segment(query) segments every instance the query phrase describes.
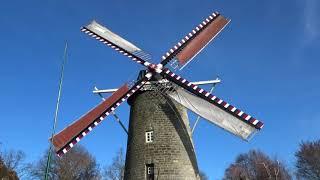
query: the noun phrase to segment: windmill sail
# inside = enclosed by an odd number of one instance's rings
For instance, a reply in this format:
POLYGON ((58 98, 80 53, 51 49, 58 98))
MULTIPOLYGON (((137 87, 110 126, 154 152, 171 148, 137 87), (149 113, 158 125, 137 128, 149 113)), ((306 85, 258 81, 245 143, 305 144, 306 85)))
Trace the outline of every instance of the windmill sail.
POLYGON ((172 60, 173 61, 177 61, 181 68, 191 61, 204 47, 219 34, 230 21, 218 13, 213 13, 201 23, 187 35, 176 45, 171 49, 163 56, 162 55, 162 60, 161 64, 165 65, 172 60))
POLYGON ((88 25, 86 26, 81 28, 81 31, 85 32, 87 34, 103 43, 124 55, 130 58, 134 61, 140 64, 145 65, 146 62, 147 64, 151 60, 151 56, 147 53, 143 51, 139 48, 130 42, 116 34, 110 30, 96 22, 97 21, 93 21, 88 25))
POLYGON ((145 84, 147 78, 143 78, 137 82, 131 87, 126 83, 114 93, 107 99, 92 109, 84 115, 67 127, 55 135, 53 137, 52 142, 58 155, 58 156, 62 156, 85 136, 95 127, 100 124, 103 119, 115 110, 118 106, 139 89, 145 84))
POLYGON ((175 91, 168 92, 169 96, 180 104, 184 106, 195 113, 212 123, 222 128, 243 139, 248 140, 257 130, 256 128, 244 122, 238 118, 230 114, 216 106, 215 106, 207 101, 189 93, 184 90, 184 89, 177 87, 175 91))
POLYGON ((239 109, 235 107, 223 100, 214 95, 195 85, 178 75, 169 70, 169 69, 165 68, 162 74, 166 76, 167 79, 173 82, 177 85, 183 88, 189 92, 202 99, 208 102, 224 111, 250 125, 259 130, 263 128, 264 123, 260 121, 239 109))
POLYGON ((222 128, 244 139, 248 139, 256 130, 262 129, 263 123, 224 101, 200 88, 183 78, 175 74, 163 66, 171 61, 177 62, 179 67, 183 67, 188 63, 213 39, 217 36, 230 21, 222 16, 218 13, 213 13, 194 29, 173 48, 162 57, 162 62, 156 65, 149 62, 151 59, 150 55, 146 53, 136 46, 108 29, 94 21, 88 25, 81 28, 81 31, 128 57, 134 61, 148 68, 147 73, 132 86, 130 86, 126 83, 107 99, 92 109, 73 123, 55 135, 51 139, 56 151, 59 156, 62 156, 103 120, 107 116, 111 113, 123 102, 143 86, 148 81, 154 76, 157 80, 159 74, 178 85, 179 86, 175 92, 168 92, 170 97, 204 118, 222 128))

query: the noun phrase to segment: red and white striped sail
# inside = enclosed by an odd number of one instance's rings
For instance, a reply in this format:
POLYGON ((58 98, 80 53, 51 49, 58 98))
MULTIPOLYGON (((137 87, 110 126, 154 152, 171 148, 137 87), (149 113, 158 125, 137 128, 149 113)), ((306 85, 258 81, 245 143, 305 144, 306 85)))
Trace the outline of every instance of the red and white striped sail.
POLYGON ((143 79, 137 82, 131 87, 126 83, 115 92, 107 99, 92 109, 84 115, 64 129, 55 135, 53 137, 52 142, 58 155, 58 156, 62 156, 85 136, 94 128, 104 120, 104 118, 114 111, 118 106, 138 90, 146 83, 147 78, 143 78, 143 79))
POLYGON ((151 61, 151 56, 143 51, 139 48, 130 42, 118 35, 113 32, 95 21, 93 21, 88 25, 86 26, 81 28, 81 31, 87 34, 92 37, 108 46, 122 54, 130 58, 137 63, 141 64, 147 67, 151 64, 147 61, 151 61))
POLYGON ((163 56, 162 55, 162 60, 161 64, 166 65, 170 61, 177 61, 181 68, 191 61, 205 46, 219 34, 230 21, 218 13, 213 13, 195 28, 180 41, 163 56))
MULTIPOLYGON (((225 119, 229 119, 230 121, 230 117, 226 114, 232 115, 234 117, 233 121, 239 121, 239 120, 259 130, 263 127, 263 122, 262 122, 239 109, 214 95, 195 85, 178 75, 177 75, 168 69, 164 69, 163 73, 162 74, 169 80, 193 94, 199 98, 200 98, 222 110, 226 112, 227 113, 220 113, 223 111, 219 111, 215 108, 214 111, 220 114, 215 116, 218 116, 216 117, 212 116, 213 119, 218 117, 219 115, 219 118, 223 118, 222 114, 226 115, 225 119)), ((194 99, 194 104, 198 104, 200 103, 195 101, 200 101, 199 99, 195 100, 194 97, 192 97, 188 96, 188 99, 194 99)), ((202 109, 206 107, 206 105, 202 105, 202 109)), ((216 119, 217 121, 221 121, 221 119, 216 119)), ((236 129, 237 131, 241 131, 241 129, 236 129)), ((209 108, 206 110, 208 111, 211 109, 209 108)), ((200 115, 201 116, 205 114, 200 115)), ((239 124, 241 123, 236 123, 239 124)))
POLYGON ((243 139, 249 140, 252 136, 257 130, 256 128, 241 120, 239 120, 239 117, 234 116, 226 111, 201 98, 187 92, 182 88, 176 87, 174 92, 169 90, 168 95, 177 102, 210 122, 243 139))

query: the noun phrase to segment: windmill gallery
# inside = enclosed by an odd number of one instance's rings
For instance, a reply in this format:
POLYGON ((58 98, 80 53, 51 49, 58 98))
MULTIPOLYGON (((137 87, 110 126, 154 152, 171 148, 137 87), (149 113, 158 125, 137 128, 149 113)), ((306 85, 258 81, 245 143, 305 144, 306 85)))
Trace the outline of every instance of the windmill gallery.
POLYGON ((133 61, 147 68, 140 72, 136 81, 126 83, 118 89, 109 97, 60 132, 54 135, 51 140, 57 154, 61 157, 108 116, 113 115, 115 110, 122 103, 127 100, 131 107, 130 116, 124 179, 199 179, 199 172, 187 114, 187 109, 193 112, 212 123, 241 138, 247 140, 257 131, 263 128, 263 123, 196 85, 176 73, 186 65, 212 40, 219 34, 230 21, 215 11, 197 26, 162 57, 162 61, 158 64, 151 63, 151 56, 136 46, 94 21, 81 29, 81 31, 128 57, 133 61))

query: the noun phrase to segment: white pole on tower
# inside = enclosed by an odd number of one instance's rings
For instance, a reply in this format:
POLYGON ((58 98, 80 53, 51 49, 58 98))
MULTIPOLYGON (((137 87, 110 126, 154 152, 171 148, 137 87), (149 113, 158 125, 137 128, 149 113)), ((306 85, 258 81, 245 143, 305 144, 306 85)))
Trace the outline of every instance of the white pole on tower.
MULTIPOLYGON (((193 134, 194 131, 197 125, 199 120, 200 120, 201 117, 199 116, 197 116, 197 118, 192 128, 191 133, 193 134)), ((212 89, 211 87, 210 91, 210 95, 212 93, 217 83, 212 83, 212 89)), ((217 81, 218 80, 220 84, 221 80, 219 78, 215 78, 217 79, 212 81, 217 81)), ((211 84, 211 83, 203 83, 206 84, 211 84)), ((210 81, 205 81, 208 82, 210 81)), ((205 82, 204 80, 203 82, 205 82)))

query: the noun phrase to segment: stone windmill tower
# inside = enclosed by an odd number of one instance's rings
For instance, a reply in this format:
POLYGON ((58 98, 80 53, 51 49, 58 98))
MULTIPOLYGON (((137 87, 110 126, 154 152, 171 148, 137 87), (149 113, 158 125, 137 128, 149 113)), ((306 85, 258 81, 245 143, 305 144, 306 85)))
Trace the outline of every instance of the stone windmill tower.
POLYGON ((146 67, 137 80, 125 84, 118 89, 112 90, 114 93, 98 105, 67 127, 55 135, 51 140, 59 157, 63 155, 104 120, 106 116, 114 114, 115 109, 123 102, 127 100, 131 106, 125 172, 124 179, 198 179, 198 168, 186 109, 192 111, 210 122, 243 139, 249 139, 252 134, 263 127, 263 123, 193 83, 176 74, 177 70, 182 68, 196 56, 230 21, 216 12, 208 17, 163 56, 160 64, 152 64, 150 55, 146 53, 136 46, 94 21, 80 30, 82 31, 133 60, 133 61, 146 67))
POLYGON ((131 107, 130 115, 128 141, 124 179, 144 179, 145 177, 151 179, 187 179, 197 179, 199 175, 199 172, 191 134, 187 112, 187 109, 170 98, 168 98, 159 91, 159 81, 151 81, 150 85, 146 85, 139 92, 128 100, 131 107))

